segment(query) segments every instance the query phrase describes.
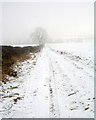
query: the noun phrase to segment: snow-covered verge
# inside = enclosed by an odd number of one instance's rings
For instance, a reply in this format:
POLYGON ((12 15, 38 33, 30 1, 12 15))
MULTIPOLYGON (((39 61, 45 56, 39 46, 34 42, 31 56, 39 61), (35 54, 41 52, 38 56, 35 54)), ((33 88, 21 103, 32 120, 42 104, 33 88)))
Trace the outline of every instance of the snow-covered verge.
POLYGON ((94 56, 94 45, 92 44, 77 43, 71 44, 67 43, 69 44, 46 44, 41 53, 39 53, 35 54, 35 58, 34 59, 34 53, 30 59, 23 62, 18 63, 14 67, 14 69, 18 70, 19 74, 18 78, 9 77, 10 81, 11 82, 6 85, 3 84, 3 89, 1 90, 5 91, 5 93, 3 92, 4 95, 1 102, 2 106, 0 112, 0 116, 4 118, 58 118, 94 118, 94 64, 93 60, 94 56))
POLYGON ((13 106, 14 105, 18 102, 24 98, 24 92, 25 91, 21 90, 21 87, 24 82, 24 78, 27 74, 27 77, 30 73, 30 71, 32 71, 36 65, 38 58, 40 54, 41 53, 30 53, 30 57, 31 55, 30 59, 28 59, 22 62, 17 62, 16 65, 15 63, 13 67, 16 72, 17 70, 17 75, 18 75, 17 77, 13 77, 7 76, 7 79, 10 81, 6 83, 7 84, 1 83, 0 88, 0 97, 1 95, 0 100, 0 118, 4 117, 2 115, 2 113, 3 111, 5 115, 7 111, 8 113, 9 111, 13 106))

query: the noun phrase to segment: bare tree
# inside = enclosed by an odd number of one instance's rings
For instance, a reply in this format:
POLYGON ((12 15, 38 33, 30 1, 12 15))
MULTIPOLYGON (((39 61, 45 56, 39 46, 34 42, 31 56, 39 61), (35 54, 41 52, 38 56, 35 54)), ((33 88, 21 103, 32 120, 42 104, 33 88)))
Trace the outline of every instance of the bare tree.
POLYGON ((34 32, 31 34, 32 42, 36 43, 40 45, 44 45, 45 44, 47 40, 47 35, 48 37, 46 30, 42 28, 38 27, 39 28, 36 28, 34 32))

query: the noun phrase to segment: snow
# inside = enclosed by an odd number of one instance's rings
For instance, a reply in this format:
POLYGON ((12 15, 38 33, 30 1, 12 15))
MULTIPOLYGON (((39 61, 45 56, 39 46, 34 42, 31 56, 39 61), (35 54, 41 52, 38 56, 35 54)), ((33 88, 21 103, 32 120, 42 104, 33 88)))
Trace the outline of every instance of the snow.
POLYGON ((35 57, 34 59, 34 54, 31 54, 31 58, 23 62, 18 62, 14 67, 15 70, 18 70, 18 77, 16 78, 7 76, 10 80, 10 82, 4 85, 3 83, 3 89, 6 89, 4 95, 7 96, 11 94, 12 97, 8 98, 3 98, 2 101, 2 106, 0 112, 1 117, 6 118, 94 118, 94 64, 93 60, 94 56, 94 45, 90 43, 75 43, 69 44, 46 44, 42 51, 39 53, 35 53, 35 57), (21 99, 16 102, 13 101, 19 96, 20 98, 21 99), (15 89, 9 89, 7 88, 14 87, 17 86, 17 88, 15 89), (20 95, 14 95, 14 93, 18 93, 20 95))
POLYGON ((39 46, 39 44, 25 44, 21 45, 17 44, 19 45, 11 45, 14 47, 22 47, 33 46, 39 46))

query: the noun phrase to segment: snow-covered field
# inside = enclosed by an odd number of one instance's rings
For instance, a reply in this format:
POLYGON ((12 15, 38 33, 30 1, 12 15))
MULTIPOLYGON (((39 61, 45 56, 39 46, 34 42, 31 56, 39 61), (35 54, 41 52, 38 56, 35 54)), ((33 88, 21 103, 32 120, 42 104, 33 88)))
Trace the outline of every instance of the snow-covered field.
POLYGON ((18 76, 17 78, 11 77, 9 77, 10 81, 10 83, 3 85, 3 90, 6 93, 2 92, 3 96, 1 103, 2 105, 0 112, 0 116, 4 118, 58 118, 94 118, 94 64, 94 45, 91 43, 76 43, 68 44, 70 43, 66 44, 46 44, 42 51, 40 53, 32 54, 31 55, 32 57, 24 62, 18 63, 14 66, 14 69, 18 70, 18 76))

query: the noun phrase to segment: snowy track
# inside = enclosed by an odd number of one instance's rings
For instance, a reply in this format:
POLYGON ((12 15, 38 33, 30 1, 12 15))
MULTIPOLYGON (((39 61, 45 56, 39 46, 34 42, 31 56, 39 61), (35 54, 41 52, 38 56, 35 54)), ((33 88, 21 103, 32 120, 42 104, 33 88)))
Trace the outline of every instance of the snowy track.
POLYGON ((87 58, 86 59, 76 53, 78 55, 74 55, 72 52, 62 50, 58 50, 51 46, 46 45, 45 47, 40 54, 37 55, 37 61, 35 66, 33 68, 32 63, 32 59, 30 59, 27 63, 22 64, 23 69, 21 77, 15 79, 17 80, 19 84, 19 88, 15 89, 10 92, 17 92, 21 95, 22 99, 14 103, 13 99, 7 98, 3 99, 3 106, 3 110, 1 110, 2 117, 17 118, 15 117, 22 118, 93 118, 94 116, 94 78, 93 65, 93 61, 92 61, 87 58), (8 110, 5 106, 10 104, 11 106, 8 110), (27 72, 26 74, 26 70, 27 68, 27 72))

